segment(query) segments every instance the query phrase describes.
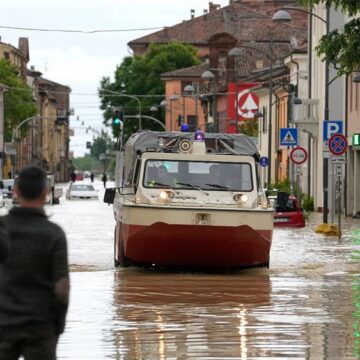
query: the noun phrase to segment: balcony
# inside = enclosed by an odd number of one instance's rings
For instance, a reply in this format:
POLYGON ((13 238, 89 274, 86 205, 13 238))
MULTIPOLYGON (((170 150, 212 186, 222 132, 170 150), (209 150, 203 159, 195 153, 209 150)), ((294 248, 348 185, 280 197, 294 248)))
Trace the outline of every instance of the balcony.
POLYGON ((319 127, 319 100, 315 99, 302 99, 302 104, 296 105, 294 107, 294 121, 297 127, 300 131, 305 130, 308 132, 312 133, 314 137, 318 137, 319 127))

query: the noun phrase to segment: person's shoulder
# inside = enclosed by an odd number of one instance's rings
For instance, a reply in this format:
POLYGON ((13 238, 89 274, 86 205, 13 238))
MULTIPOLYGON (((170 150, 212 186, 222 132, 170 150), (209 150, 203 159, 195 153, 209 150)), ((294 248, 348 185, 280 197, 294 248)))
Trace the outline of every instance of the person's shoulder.
POLYGON ((63 238, 65 239, 66 237, 65 233, 61 226, 55 223, 48 219, 45 219, 45 220, 47 227, 51 232, 54 235, 58 238, 63 238))

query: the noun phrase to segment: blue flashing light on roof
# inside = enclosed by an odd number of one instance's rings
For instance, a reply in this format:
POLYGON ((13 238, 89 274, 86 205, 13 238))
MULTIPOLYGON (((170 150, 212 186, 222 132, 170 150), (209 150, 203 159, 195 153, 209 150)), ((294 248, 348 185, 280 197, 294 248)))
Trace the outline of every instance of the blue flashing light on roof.
POLYGON ((188 124, 182 124, 181 127, 181 132, 188 132, 189 131, 189 127, 188 124))
POLYGON ((195 141, 204 141, 205 139, 205 133, 201 130, 197 130, 195 133, 195 141))

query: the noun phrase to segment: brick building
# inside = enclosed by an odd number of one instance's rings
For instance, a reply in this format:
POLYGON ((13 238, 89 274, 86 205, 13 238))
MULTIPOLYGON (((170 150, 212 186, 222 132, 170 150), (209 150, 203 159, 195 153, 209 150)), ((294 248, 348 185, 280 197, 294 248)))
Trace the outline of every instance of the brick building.
POLYGON ((211 94, 216 87, 216 116, 219 122, 218 130, 225 131, 226 127, 223 123, 231 120, 228 115, 228 102, 224 97, 228 91, 228 83, 239 83, 251 78, 255 79, 258 72, 266 71, 270 65, 270 55, 273 54, 273 66, 287 55, 296 47, 304 46, 307 41, 307 14, 297 11, 289 11, 293 19, 291 25, 284 23, 273 23, 272 16, 280 6, 294 4, 288 0, 230 0, 229 5, 222 8, 210 1, 209 8, 200 16, 196 17, 193 11, 190 19, 146 36, 133 40, 128 43, 135 55, 143 54, 147 49, 150 43, 164 44, 175 41, 191 44, 198 49, 198 54, 204 63, 197 66, 165 73, 162 77, 166 84, 165 96, 169 105, 166 112, 166 125, 169 130, 177 130, 182 120, 189 123, 193 128, 205 126, 213 121, 214 117, 211 94), (207 83, 200 77, 206 70, 210 70, 215 76, 213 83, 207 83), (242 47, 243 53, 238 59, 228 56, 229 51, 235 47, 242 47), (190 96, 184 96, 184 87, 191 84, 196 91, 190 96))

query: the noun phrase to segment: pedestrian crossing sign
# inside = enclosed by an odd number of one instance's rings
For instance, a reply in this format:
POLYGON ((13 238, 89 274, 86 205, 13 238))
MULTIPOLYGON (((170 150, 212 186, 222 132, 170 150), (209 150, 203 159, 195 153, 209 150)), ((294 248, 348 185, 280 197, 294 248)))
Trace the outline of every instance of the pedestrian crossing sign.
POLYGON ((298 145, 298 135, 297 128, 281 128, 280 131, 280 145, 283 146, 294 146, 298 145))

